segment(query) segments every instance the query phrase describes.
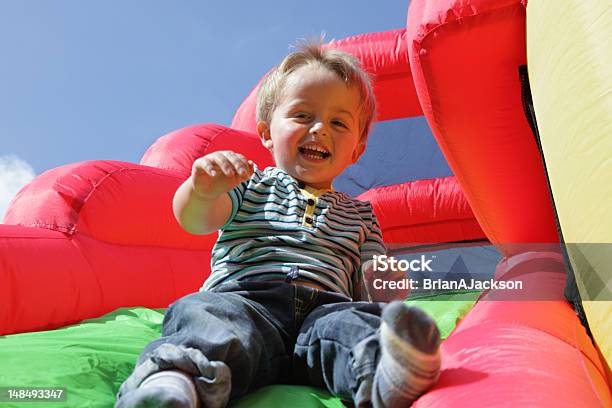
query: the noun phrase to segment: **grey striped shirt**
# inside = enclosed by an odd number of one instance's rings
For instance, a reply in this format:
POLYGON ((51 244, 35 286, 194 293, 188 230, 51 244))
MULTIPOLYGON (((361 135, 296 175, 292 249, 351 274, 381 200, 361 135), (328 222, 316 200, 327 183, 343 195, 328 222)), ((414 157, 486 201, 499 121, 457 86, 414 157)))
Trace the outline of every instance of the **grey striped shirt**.
POLYGON ((356 200, 343 193, 327 190, 316 190, 300 183, 283 170, 275 167, 269 167, 261 171, 256 169, 250 179, 240 184, 228 193, 232 203, 232 211, 228 222, 220 228, 218 240, 213 248, 211 262, 212 272, 201 290, 209 290, 228 280, 261 280, 284 279, 290 270, 298 270, 300 279, 318 284, 330 290, 354 298, 353 287, 364 262, 386 252, 380 229, 370 203, 356 200))

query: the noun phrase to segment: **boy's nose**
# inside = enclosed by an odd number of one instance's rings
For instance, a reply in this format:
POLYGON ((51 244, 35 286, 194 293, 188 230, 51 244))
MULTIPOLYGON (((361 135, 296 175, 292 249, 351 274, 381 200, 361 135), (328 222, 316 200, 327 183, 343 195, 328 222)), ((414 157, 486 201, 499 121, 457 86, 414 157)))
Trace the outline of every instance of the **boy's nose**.
POLYGON ((318 121, 314 123, 310 129, 310 133, 314 135, 318 135, 327 134, 327 130, 325 126, 322 121, 318 121))

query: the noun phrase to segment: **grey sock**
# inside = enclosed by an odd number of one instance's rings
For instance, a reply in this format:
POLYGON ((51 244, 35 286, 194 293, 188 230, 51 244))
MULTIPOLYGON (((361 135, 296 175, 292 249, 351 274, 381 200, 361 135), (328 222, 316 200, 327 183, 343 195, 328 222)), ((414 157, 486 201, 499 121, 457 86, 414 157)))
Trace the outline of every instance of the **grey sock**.
MULTIPOLYGON (((175 400, 184 400, 184 394, 177 398, 171 390, 159 391, 147 387, 141 390, 141 386, 157 373, 174 371, 183 373, 190 379, 190 383, 194 385, 201 405, 206 408, 222 408, 227 406, 231 390, 231 371, 225 363, 220 361, 211 361, 198 349, 168 343, 164 343, 151 352, 141 364, 137 365, 132 373, 121 386, 117 395, 116 408, 144 407, 153 405, 137 405, 149 400, 159 400, 163 394, 169 398, 172 404, 179 404, 175 400)), ((182 407, 183 405, 165 405, 182 407)))
POLYGON ((199 402, 197 392, 194 384, 191 378, 183 372, 176 370, 164 370, 156 373, 146 378, 138 388, 128 393, 118 401, 117 408, 152 408, 156 407, 165 408, 195 408, 199 407, 199 402))
POLYGON ((374 408, 391 408, 408 406, 437 381, 440 368, 440 358, 439 351, 440 337, 438 329, 434 321, 424 312, 417 308, 407 306, 404 302, 397 302, 389 303, 383 311, 380 337, 381 349, 381 358, 376 370, 372 392, 372 403, 374 408))

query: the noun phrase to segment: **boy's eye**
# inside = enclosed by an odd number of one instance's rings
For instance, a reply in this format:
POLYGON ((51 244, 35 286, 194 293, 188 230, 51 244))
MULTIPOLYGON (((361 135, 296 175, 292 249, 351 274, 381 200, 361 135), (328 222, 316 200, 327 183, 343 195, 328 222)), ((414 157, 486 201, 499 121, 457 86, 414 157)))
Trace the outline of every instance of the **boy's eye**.
POLYGON ((299 112, 293 116, 299 119, 306 119, 310 116, 307 113, 299 112))
POLYGON ((347 128, 347 125, 343 122, 339 120, 334 120, 332 123, 337 126, 338 126, 342 127, 347 128))

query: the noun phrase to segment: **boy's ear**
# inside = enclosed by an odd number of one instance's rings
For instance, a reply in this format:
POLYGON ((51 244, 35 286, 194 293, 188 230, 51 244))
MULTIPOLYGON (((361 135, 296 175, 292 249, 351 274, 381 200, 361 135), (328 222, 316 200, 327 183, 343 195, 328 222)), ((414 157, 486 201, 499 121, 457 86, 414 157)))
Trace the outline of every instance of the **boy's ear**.
POLYGON ((352 159, 352 163, 356 163, 365 150, 366 145, 366 141, 359 141, 353 152, 352 159))
POLYGON ((273 146, 271 137, 270 136, 270 131, 267 122, 263 121, 258 121, 256 126, 257 132, 260 138, 262 145, 268 149, 269 150, 271 150, 273 146))

